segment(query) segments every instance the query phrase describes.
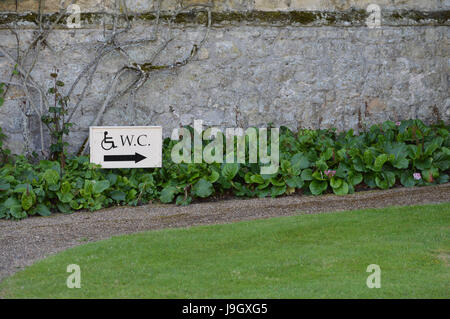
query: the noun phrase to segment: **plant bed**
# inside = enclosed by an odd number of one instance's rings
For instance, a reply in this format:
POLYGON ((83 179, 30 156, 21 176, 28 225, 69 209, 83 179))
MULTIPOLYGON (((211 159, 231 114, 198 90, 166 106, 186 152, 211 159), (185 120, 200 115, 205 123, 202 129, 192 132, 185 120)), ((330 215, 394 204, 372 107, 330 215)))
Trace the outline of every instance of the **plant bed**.
POLYGON ((237 197, 276 197, 299 193, 307 195, 319 195, 332 192, 338 195, 344 195, 367 189, 388 189, 398 185, 406 187, 442 184, 449 180, 450 158, 450 141, 449 126, 442 124, 427 126, 419 120, 410 120, 396 123, 388 121, 372 127, 356 136, 352 130, 338 133, 333 129, 325 130, 301 130, 295 133, 285 127, 281 127, 279 139, 280 159, 278 173, 260 175, 261 164, 213 163, 174 163, 171 158, 171 152, 176 142, 166 138, 163 147, 163 167, 151 169, 101 169, 97 165, 89 163, 89 158, 84 156, 74 157, 66 154, 63 169, 58 161, 42 160, 36 163, 22 156, 17 156, 0 168, 0 218, 21 219, 31 215, 47 216, 54 212, 70 213, 74 211, 86 209, 92 211, 116 205, 140 205, 155 201, 186 205, 195 200, 237 197))

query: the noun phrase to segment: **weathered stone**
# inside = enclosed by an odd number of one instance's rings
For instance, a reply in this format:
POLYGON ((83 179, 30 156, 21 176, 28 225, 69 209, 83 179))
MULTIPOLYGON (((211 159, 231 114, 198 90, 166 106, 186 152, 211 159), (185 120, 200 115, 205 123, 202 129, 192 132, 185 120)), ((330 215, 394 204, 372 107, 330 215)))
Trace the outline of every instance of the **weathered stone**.
POLYGON ((198 59, 201 60, 205 60, 209 58, 209 51, 205 48, 202 47, 199 51, 198 54, 198 59))
MULTIPOLYGON (((170 136, 173 128, 192 124, 195 119, 203 120, 205 125, 213 125, 221 127, 244 126, 286 125, 293 129, 335 127, 339 130, 361 127, 389 119, 398 120, 417 117, 429 123, 441 119, 448 123, 450 119, 450 100, 448 91, 449 57, 448 39, 449 34, 448 19, 443 22, 442 17, 446 14, 417 13, 417 10, 448 10, 448 3, 440 1, 389 1, 313 0, 265 1, 230 0, 215 2, 215 17, 223 20, 213 24, 207 40, 194 59, 184 66, 167 70, 153 69, 147 82, 131 97, 127 94, 108 106, 98 125, 163 125, 165 136, 170 136), (390 10, 412 9, 412 11, 392 11, 387 14, 387 24, 378 29, 370 29, 364 26, 362 15, 368 3, 377 3, 390 10), (298 10, 317 10, 307 14, 298 10)), ((68 89, 86 64, 95 56, 98 40, 103 40, 103 30, 97 22, 71 31, 59 25, 47 40, 49 46, 41 49, 38 62, 31 75, 48 89, 53 84, 49 74, 55 68, 59 69, 59 76, 65 84, 63 91, 68 89)), ((85 98, 73 119, 70 148, 75 151, 85 138, 89 127, 103 103, 114 73, 128 63, 118 51, 113 51, 102 59, 85 98)), ((173 33, 175 38, 154 62, 154 66, 170 64, 185 59, 194 44, 198 44, 205 31, 204 25, 188 15, 174 25, 173 33)), ((0 111, 0 125, 8 136, 7 144, 16 152, 23 152, 23 116, 17 104, 25 95, 16 87, 11 87, 0 111)), ((142 13, 141 17, 134 20, 132 29, 119 37, 118 42, 148 37, 154 29, 154 20, 145 18, 148 11, 155 10, 155 1, 128 0, 130 12, 142 13)), ((127 49, 128 55, 141 63, 148 60, 162 43, 163 39, 127 49)), ((8 29, 0 29, 2 46, 7 48, 10 54, 15 55, 15 38, 8 29)), ((4 57, 0 57, 0 80, 8 80, 13 68, 4 57)), ((28 26, 18 30, 22 44, 27 46, 33 37, 32 21, 28 26)), ((131 72, 122 77, 118 86, 122 90, 135 79, 135 74, 131 72)), ((82 79, 69 104, 70 109, 76 104, 85 83, 82 79)), ((19 1, 19 11, 34 10, 35 1, 19 1)), ((37 132, 37 123, 33 122, 34 146, 37 151, 40 146, 37 132)), ((0 11, 15 7, 15 0, 0 3, 0 11)), ((163 1, 163 10, 173 9, 177 1, 163 1)), ((46 0, 45 11, 52 11, 52 0, 46 0)), ((167 24, 161 24, 161 34, 167 34, 167 24)), ((86 0, 80 3, 93 6, 95 0, 86 0)), ((206 3, 200 0, 193 0, 189 3, 206 3)))
MULTIPOLYGON (((449 0, 404 0, 400 1, 384 0, 214 0, 215 11, 243 11, 254 10, 271 11, 278 10, 282 11, 301 10, 346 10, 350 8, 364 9, 370 4, 377 4, 386 9, 413 9, 430 10, 441 9, 450 7, 449 0)), ((22 12, 33 11, 37 11, 39 7, 39 2, 35 0, 2 0, 0 3, 0 11, 9 12, 17 11, 22 12)), ((106 9, 112 10, 114 6, 114 0, 77 0, 76 2, 81 8, 82 12, 102 11, 106 9)), ((157 8, 158 0, 127 0, 127 6, 129 11, 134 12, 139 12, 153 10, 157 8)), ((42 0, 40 9, 44 12, 58 12, 60 0, 42 0)), ((161 10, 172 10, 177 7, 178 0, 163 0, 161 10)), ((198 4, 207 4, 210 0, 184 0, 183 5, 198 4)))

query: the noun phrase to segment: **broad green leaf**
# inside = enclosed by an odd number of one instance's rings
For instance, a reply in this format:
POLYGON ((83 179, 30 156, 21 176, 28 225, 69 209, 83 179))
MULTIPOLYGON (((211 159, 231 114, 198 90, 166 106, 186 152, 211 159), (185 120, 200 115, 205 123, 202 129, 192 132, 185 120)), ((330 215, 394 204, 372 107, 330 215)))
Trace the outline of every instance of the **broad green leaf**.
POLYGON ((134 199, 136 199, 138 192, 136 189, 130 189, 127 194, 126 196, 126 200, 127 202, 133 204, 131 205, 136 205, 132 203, 134 199))
POLYGON ((392 121, 386 121, 382 123, 382 127, 383 131, 387 131, 395 129, 396 127, 395 123, 392 121))
POLYGON ((45 171, 49 169, 54 170, 59 174, 57 175, 59 175, 61 171, 59 162, 46 160, 42 160, 39 162, 39 166, 41 170, 41 171, 45 171))
POLYGON ((406 144, 398 142, 393 142, 395 143, 387 143, 385 147, 385 152, 390 155, 394 155, 393 159, 392 156, 390 160, 393 166, 400 169, 404 169, 408 167, 409 163, 407 159, 408 151, 406 144))
POLYGON ((326 161, 331 159, 333 155, 333 149, 330 147, 329 146, 325 152, 320 155, 322 156, 320 156, 323 161, 326 161))
POLYGON ((10 183, 2 182, 0 182, 0 191, 6 191, 10 189, 11 187, 10 183))
POLYGON ((381 154, 376 157, 374 164, 374 170, 377 171, 381 171, 383 166, 388 160, 388 155, 386 154, 381 154))
POLYGON ((21 204, 17 198, 13 197, 9 197, 3 204, 6 208, 21 207, 21 204))
POLYGON ((316 170, 312 175, 313 179, 323 181, 327 180, 328 178, 323 172, 323 171, 316 170))
POLYGON ((55 192, 59 190, 60 186, 60 184, 58 183, 56 184, 52 184, 48 185, 48 189, 52 191, 56 191, 55 192))
POLYGON ((421 151, 421 147, 420 149, 417 145, 413 145, 411 144, 407 146, 407 150, 408 156, 412 159, 417 159, 421 156, 422 152, 421 151))
POLYGON ((291 159, 291 161, 290 161, 293 168, 300 169, 305 169, 309 167, 310 167, 310 163, 308 159, 302 152, 295 154, 291 159))
POLYGON ((117 190, 115 190, 110 193, 110 197, 114 200, 118 202, 123 201, 125 200, 126 196, 126 195, 123 191, 117 190))
POLYGON ((201 179, 194 185, 193 189, 193 193, 197 196, 204 198, 210 196, 213 192, 213 186, 210 182, 205 180, 206 179, 201 179))
POLYGON ((450 155, 448 155, 443 152, 436 152, 433 156, 433 165, 440 169, 442 171, 446 171, 450 169, 450 155))
POLYGON ((302 171, 301 176, 302 180, 307 181, 309 181, 313 179, 312 174, 312 170, 310 169, 306 169, 302 171))
POLYGON ((59 183, 59 181, 60 177, 58 172, 56 170, 52 169, 48 169, 44 172, 43 177, 43 178, 47 183, 49 185, 54 185, 59 183))
POLYGON ((272 184, 272 185, 276 186, 281 187, 285 185, 285 181, 281 178, 271 178, 270 181, 272 184))
POLYGON ((49 216, 51 213, 49 209, 46 205, 42 204, 38 204, 35 209, 35 212, 39 214, 41 216, 49 216))
POLYGON ((245 183, 250 184, 252 183, 251 177, 253 176, 252 172, 247 172, 244 177, 245 183))
POLYGON ((400 169, 404 169, 408 168, 409 164, 409 160, 404 157, 400 157, 402 158, 396 158, 392 163, 392 165, 396 168, 400 169))
POLYGON ((70 203, 68 202, 72 201, 73 197, 74 197, 72 193, 66 193, 58 192, 57 195, 60 201, 64 203, 70 203))
POLYGON ((322 172, 328 169, 328 165, 326 163, 323 159, 319 159, 321 160, 316 161, 315 166, 316 164, 317 170, 322 172))
POLYGON ((416 168, 420 170, 425 170, 431 168, 432 163, 432 159, 433 158, 429 157, 423 160, 416 160, 415 163, 414 162, 416 168))
POLYGON ((336 172, 335 176, 338 177, 345 179, 348 175, 350 171, 350 170, 347 165, 341 162, 338 167, 336 171, 336 172))
POLYGON ((176 193, 178 193, 178 191, 176 187, 172 186, 167 186, 163 188, 159 197, 160 201, 164 203, 168 203, 172 202, 174 198, 176 193))
POLYGON ((437 168, 432 167, 432 168, 426 170, 422 170, 422 177, 425 181, 430 183, 435 181, 435 177, 436 179, 439 175, 439 172, 437 168))
POLYGON ((366 167, 363 161, 359 158, 355 158, 353 161, 353 166, 356 171, 362 172, 366 172, 366 167))
POLYGON ((282 185, 284 186, 272 186, 271 191, 271 195, 272 197, 276 197, 282 195, 286 192, 286 185, 282 185))
POLYGON ((267 189, 260 190, 259 189, 256 193, 259 198, 263 198, 268 196, 271 192, 271 189, 269 188, 265 188, 267 189))
POLYGON ((208 176, 207 179, 209 182, 213 183, 217 181, 219 179, 220 175, 217 171, 213 170, 211 171, 211 175, 208 176))
MULTIPOLYGON (((61 213, 68 214, 72 213, 72 210, 69 204, 65 203, 57 203, 57 205, 56 205, 58 209, 61 213)), ((98 207, 99 210, 102 207, 98 207)))
POLYGON ((226 180, 231 181, 235 177, 239 170, 239 164, 237 163, 225 163, 222 168, 222 175, 226 180))
POLYGON ((393 186, 395 182, 395 175, 393 172, 385 171, 375 177, 375 182, 378 187, 382 189, 387 189, 393 186))
POLYGON ((444 139, 441 137, 435 137, 432 142, 428 144, 426 144, 424 152, 425 157, 426 156, 431 156, 435 150, 439 148, 442 144, 444 139))
POLYGON ((351 173, 353 174, 349 175, 348 180, 350 184, 350 185, 355 186, 359 184, 363 181, 363 175, 359 173, 351 173))
POLYGON ((323 181, 313 180, 310 184, 309 186, 310 190, 313 195, 319 195, 326 190, 328 185, 327 181, 323 181))
POLYGON ((401 173, 400 180, 401 184, 406 187, 413 187, 416 183, 413 176, 413 173, 409 171, 405 171, 401 173))
POLYGON ((281 163, 280 168, 281 166, 281 170, 283 173, 287 173, 291 168, 291 164, 290 162, 286 160, 282 160, 281 163))
POLYGON ((396 159, 405 157, 407 154, 407 145, 403 143, 399 142, 394 142, 392 143, 387 143, 384 148, 384 151, 388 154, 392 154, 394 155, 396 159))
POLYGON ((82 204, 79 204, 77 201, 73 200, 69 203, 69 204, 72 209, 77 210, 82 208, 82 204))
POLYGON ((395 173, 390 171, 384 171, 382 174, 384 177, 388 182, 389 188, 393 186, 395 183, 396 178, 395 177, 395 173))
POLYGON ((104 180, 100 181, 93 181, 93 191, 95 194, 99 194, 106 190, 108 187, 109 189, 110 184, 109 180, 104 180))
POLYGON ((444 175, 440 175, 437 179, 437 183, 440 184, 447 183, 449 180, 449 175, 445 174, 444 175))
POLYGON ((116 184, 118 177, 118 175, 113 173, 109 173, 107 176, 107 178, 109 181, 111 186, 114 186, 116 184))
POLYGON ((176 187, 172 186, 167 186, 162 190, 160 195, 159 197, 160 201, 164 203, 168 203, 172 202, 175 196, 175 195, 178 191, 176 187))
POLYGON ((253 183, 260 184, 264 184, 265 182, 265 181, 262 177, 261 175, 253 175, 250 177, 250 181, 253 183))
POLYGON ((367 174, 363 176, 364 183, 368 185, 370 188, 374 188, 376 187, 375 176, 374 174, 367 174))
POLYGON ((89 180, 85 180, 83 188, 81 192, 81 193, 83 196, 84 197, 90 197, 92 195, 93 191, 93 182, 89 180))
POLYGON ((5 207, 0 206, 0 219, 5 218, 7 217, 9 212, 8 211, 5 207))
POLYGON ((185 195, 183 194, 181 194, 177 196, 176 201, 176 205, 179 205, 184 206, 189 205, 192 201, 192 197, 190 196, 185 197, 185 195))
POLYGON ((270 182, 270 180, 265 180, 264 183, 261 184, 256 187, 259 191, 260 190, 267 188, 271 183, 270 182))
POLYGON ((376 176, 375 178, 375 182, 378 188, 379 187, 381 189, 385 189, 389 188, 388 183, 387 181, 379 176, 376 176))
POLYGON ((368 165, 372 164, 374 160, 374 156, 371 150, 367 149, 368 150, 365 150, 363 157, 365 164, 368 165))
POLYGON ((342 186, 343 182, 343 180, 339 178, 333 177, 332 177, 330 181, 330 186, 333 188, 338 188, 342 186))
POLYGON ((22 219, 27 217, 27 213, 25 211, 24 212, 20 206, 15 206, 11 208, 10 209, 9 211, 12 216, 17 219, 22 219))
POLYGON ((339 187, 335 188, 333 186, 333 192, 337 195, 345 195, 349 193, 349 186, 347 182, 343 181, 341 185, 339 187))
POLYGON ((286 184, 290 187, 296 188, 300 188, 303 187, 304 183, 303 179, 299 176, 292 176, 286 180, 286 184))
POLYGON ((24 192, 25 191, 32 189, 32 186, 29 184, 18 184, 14 189, 14 193, 20 193, 20 194, 24 192))
POLYGON ((71 188, 72 188, 70 183, 68 181, 64 181, 61 186, 60 192, 61 191, 63 193, 67 193, 71 192, 71 188))

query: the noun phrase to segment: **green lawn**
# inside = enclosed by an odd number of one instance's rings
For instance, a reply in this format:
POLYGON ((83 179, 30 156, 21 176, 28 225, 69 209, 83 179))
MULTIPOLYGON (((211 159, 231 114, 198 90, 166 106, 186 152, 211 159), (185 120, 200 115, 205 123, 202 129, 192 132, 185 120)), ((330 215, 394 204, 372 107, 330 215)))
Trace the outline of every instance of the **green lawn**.
POLYGON ((0 297, 80 298, 450 298, 450 275, 449 268, 450 246, 450 203, 446 204, 382 209, 378 210, 373 209, 331 214, 303 215, 221 225, 154 231, 118 237, 73 248, 41 261, 9 278, 0 284, 0 297), (66 288, 67 264, 78 264, 81 268, 81 289, 66 288), (369 264, 378 264, 381 268, 381 288, 368 289, 366 285, 367 274, 366 269, 369 264))

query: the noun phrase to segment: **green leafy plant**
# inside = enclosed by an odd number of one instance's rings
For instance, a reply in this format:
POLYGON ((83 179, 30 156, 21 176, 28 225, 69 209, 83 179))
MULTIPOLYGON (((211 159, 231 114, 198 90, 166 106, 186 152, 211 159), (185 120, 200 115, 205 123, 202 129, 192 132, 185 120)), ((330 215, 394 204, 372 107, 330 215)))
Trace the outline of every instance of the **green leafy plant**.
POLYGON ((46 125, 50 132, 50 135, 52 140, 50 148, 50 159, 59 161, 62 168, 64 169, 66 153, 65 152, 65 147, 69 144, 64 141, 64 135, 69 135, 69 130, 73 123, 66 122, 65 117, 67 114, 67 104, 69 100, 68 96, 63 96, 58 89, 64 86, 64 82, 58 80, 58 69, 49 75, 54 79, 53 87, 49 88, 48 93, 54 97, 54 105, 48 109, 48 112, 41 117, 42 122, 46 125))
POLYGON ((31 164, 24 156, 16 156, 14 160, 1 166, 0 171, 0 218, 20 219, 32 215, 48 216, 53 212, 70 213, 80 209, 95 210, 114 205, 139 205, 155 201, 185 205, 193 201, 213 197, 230 196, 253 197, 275 197, 297 193, 309 195, 320 195, 328 192, 343 195, 370 188, 388 189, 397 186, 411 187, 445 183, 449 181, 450 158, 450 140, 449 127, 441 123, 429 126, 418 120, 410 120, 399 123, 387 122, 370 127, 368 131, 355 135, 353 130, 337 133, 334 129, 324 130, 301 130, 295 133, 285 127, 280 128, 280 163, 278 172, 270 175, 260 174, 260 163, 244 163, 174 163, 171 159, 171 152, 176 142, 169 139, 163 141, 163 167, 148 169, 100 169, 96 164, 91 164, 87 156, 67 157, 61 164, 61 156, 54 160, 42 160, 37 165, 31 164))

